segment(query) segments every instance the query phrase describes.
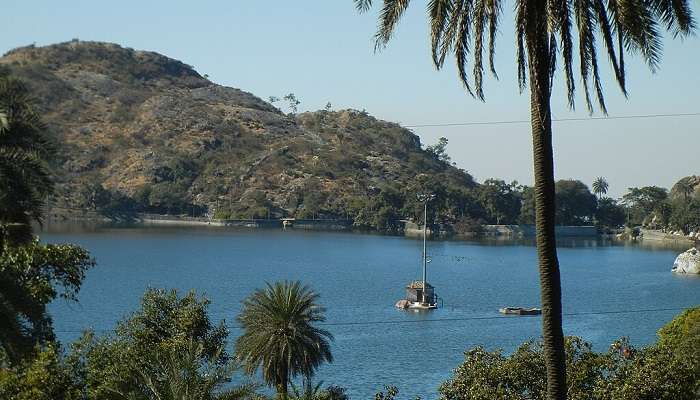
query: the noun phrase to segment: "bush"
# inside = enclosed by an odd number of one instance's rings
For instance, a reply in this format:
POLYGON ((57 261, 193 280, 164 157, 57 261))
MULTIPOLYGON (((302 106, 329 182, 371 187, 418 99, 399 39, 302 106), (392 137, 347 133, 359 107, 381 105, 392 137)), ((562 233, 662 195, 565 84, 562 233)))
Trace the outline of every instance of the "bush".
POLYGON ((64 400, 83 399, 81 385, 73 371, 63 362, 56 345, 49 345, 43 350, 38 350, 31 360, 25 361, 12 368, 0 368, 0 398, 16 400, 64 400))
POLYGON ((183 360, 171 360, 173 355, 195 353, 199 364, 203 368, 213 364, 224 365, 229 362, 229 355, 223 350, 228 332, 223 321, 217 327, 211 323, 207 309, 210 301, 198 298, 193 291, 182 297, 175 291, 148 289, 141 302, 141 309, 118 324, 114 334, 98 338, 93 333, 87 332, 79 342, 74 345, 74 355, 81 367, 85 380, 87 394, 90 399, 112 399, 115 393, 120 393, 125 398, 143 398, 143 378, 149 378, 156 387, 162 388, 167 371, 163 370, 170 360, 176 363, 183 360))
MULTIPOLYGON (((696 400, 700 394, 700 315, 700 306, 682 313, 659 331, 659 342, 642 350, 635 350, 625 338, 615 342, 606 353, 594 353, 589 344, 576 337, 568 337, 565 344, 567 369, 568 399, 635 400, 696 400)), ((441 385, 440 392, 443 400, 490 399, 546 399, 546 372, 541 343, 524 343, 510 356, 503 355, 501 351, 488 351, 480 347, 465 352, 465 362, 456 369, 452 378, 441 385)))

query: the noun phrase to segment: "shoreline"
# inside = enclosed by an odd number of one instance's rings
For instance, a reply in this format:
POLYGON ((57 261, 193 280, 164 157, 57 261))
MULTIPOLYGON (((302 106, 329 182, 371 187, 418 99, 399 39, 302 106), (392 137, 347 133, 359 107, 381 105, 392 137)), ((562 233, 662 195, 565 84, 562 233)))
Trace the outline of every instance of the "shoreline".
MULTIPOLYGON (((405 221, 405 229, 398 232, 388 233, 375 230, 354 229, 351 219, 255 219, 219 220, 202 217, 196 217, 169 215, 139 214, 130 219, 109 218, 91 211, 79 210, 71 210, 81 212, 59 213, 53 212, 48 214, 47 225, 60 224, 80 224, 93 225, 97 224, 116 225, 125 224, 143 226, 200 227, 263 229, 283 229, 288 228, 300 230, 362 232, 393 235, 412 238, 420 236, 422 229, 413 222, 405 221)), ((620 238, 615 234, 600 233, 594 226, 556 226, 557 237, 564 239, 599 239, 622 243, 637 243, 641 245, 654 247, 658 246, 679 249, 697 247, 700 243, 684 236, 670 235, 658 231, 643 229, 641 237, 634 240, 620 238)), ((535 235, 534 225, 484 225, 481 232, 454 233, 442 231, 438 234, 438 238, 467 241, 484 239, 491 240, 513 240, 534 239, 535 235)), ((430 231, 429 236, 434 237, 430 231)))

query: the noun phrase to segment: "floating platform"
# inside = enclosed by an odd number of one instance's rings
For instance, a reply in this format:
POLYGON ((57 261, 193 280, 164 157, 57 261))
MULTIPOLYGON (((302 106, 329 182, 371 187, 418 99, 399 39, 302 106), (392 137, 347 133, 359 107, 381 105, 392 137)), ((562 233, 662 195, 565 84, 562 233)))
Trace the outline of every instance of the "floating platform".
POLYGON ((543 311, 539 308, 534 308, 512 307, 499 308, 499 312, 506 315, 540 315, 543 311))
POLYGON ((398 301, 395 305, 396 308, 403 310, 430 310, 438 308, 437 304, 436 302, 430 303, 425 303, 417 301, 412 301, 405 299, 403 299, 398 301))

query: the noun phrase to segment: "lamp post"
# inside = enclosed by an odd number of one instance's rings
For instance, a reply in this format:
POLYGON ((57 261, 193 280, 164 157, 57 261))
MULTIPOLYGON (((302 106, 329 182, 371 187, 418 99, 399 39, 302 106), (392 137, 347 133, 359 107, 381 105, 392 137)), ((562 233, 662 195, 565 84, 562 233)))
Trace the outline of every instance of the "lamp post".
POLYGON ((423 239, 423 260, 422 283, 422 302, 426 304, 427 278, 427 205, 429 201, 435 199, 435 194, 418 194, 418 200, 424 203, 424 216, 423 239))

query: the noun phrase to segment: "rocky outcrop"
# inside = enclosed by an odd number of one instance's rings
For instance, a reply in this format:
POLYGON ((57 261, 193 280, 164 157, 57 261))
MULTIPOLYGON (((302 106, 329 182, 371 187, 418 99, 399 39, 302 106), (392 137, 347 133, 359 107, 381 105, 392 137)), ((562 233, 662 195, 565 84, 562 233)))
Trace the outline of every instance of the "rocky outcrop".
POLYGON ((691 248, 685 252, 680 254, 676 259, 673 266, 672 271, 676 273, 700 274, 700 251, 695 248, 691 248))

